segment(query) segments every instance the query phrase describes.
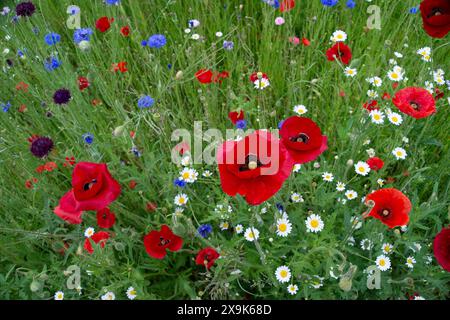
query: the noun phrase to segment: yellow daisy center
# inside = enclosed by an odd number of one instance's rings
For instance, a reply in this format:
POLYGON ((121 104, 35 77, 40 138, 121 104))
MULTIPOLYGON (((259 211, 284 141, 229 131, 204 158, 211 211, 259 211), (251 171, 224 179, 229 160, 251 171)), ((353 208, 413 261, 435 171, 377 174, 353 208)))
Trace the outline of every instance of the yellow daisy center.
POLYGON ((279 231, 284 232, 287 230, 287 225, 283 223, 278 226, 279 231))
POLYGON ((288 272, 285 270, 281 270, 280 273, 280 277, 282 278, 286 278, 288 276, 288 272))
POLYGON ((319 224, 318 220, 312 220, 310 223, 310 224, 312 228, 316 228, 320 225, 319 224))

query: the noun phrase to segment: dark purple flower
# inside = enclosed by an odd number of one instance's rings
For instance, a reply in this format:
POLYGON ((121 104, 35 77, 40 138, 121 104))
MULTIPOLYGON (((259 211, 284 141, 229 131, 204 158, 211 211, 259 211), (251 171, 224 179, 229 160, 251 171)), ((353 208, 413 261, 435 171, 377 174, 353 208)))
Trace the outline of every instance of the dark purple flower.
POLYGON ((19 3, 16 7, 16 12, 17 16, 21 16, 24 17, 26 16, 31 17, 34 13, 36 9, 35 5, 30 1, 26 2, 23 2, 19 3))
POLYGON ((53 98, 54 102, 57 104, 67 104, 71 98, 71 95, 69 90, 64 88, 60 89, 59 89, 54 93, 53 98))
POLYGON ((41 158, 45 157, 50 153, 53 148, 54 144, 51 138, 47 137, 41 137, 37 136, 39 137, 33 137, 31 140, 30 150, 33 155, 39 158, 41 158))

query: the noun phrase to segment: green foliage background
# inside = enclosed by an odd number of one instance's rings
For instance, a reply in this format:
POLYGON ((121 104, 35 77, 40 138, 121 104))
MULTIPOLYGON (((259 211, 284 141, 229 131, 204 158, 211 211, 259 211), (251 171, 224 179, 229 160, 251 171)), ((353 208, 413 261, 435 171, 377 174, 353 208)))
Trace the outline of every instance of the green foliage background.
POLYGON ((394 93, 386 74, 396 50, 405 55, 396 61, 406 70, 407 86, 423 86, 431 70, 441 68, 449 74, 449 39, 430 39, 422 29, 420 14, 408 14, 409 9, 419 1, 357 1, 356 9, 347 9, 344 2, 333 8, 324 8, 319 1, 299 1, 295 9, 283 15, 260 1, 161 1, 140 1, 122 0, 120 6, 108 7, 100 1, 34 0, 38 13, 13 25, 7 17, 0 17, 0 49, 9 48, 11 53, 1 56, 0 65, 5 67, 7 58, 14 59, 14 67, 0 74, 0 102, 11 100, 13 107, 0 116, 0 299, 51 299, 55 291, 64 290, 66 299, 97 299, 108 290, 115 292, 118 299, 126 299, 125 291, 130 285, 137 289, 139 299, 201 298, 206 299, 404 299, 416 292, 428 299, 448 299, 450 277, 434 260, 428 266, 424 257, 432 254, 431 243, 436 233, 449 223, 448 135, 449 129, 447 96, 439 101, 437 115, 418 120, 405 116, 400 128, 387 123, 381 126, 370 123, 362 104, 368 100, 366 76, 379 75, 385 80, 378 93, 394 93), (215 166, 196 166, 197 170, 209 169, 214 172, 213 178, 203 178, 183 191, 191 198, 183 215, 174 217, 173 197, 180 191, 171 183, 181 169, 170 161, 171 133, 176 127, 192 130, 194 121, 203 121, 203 128, 232 128, 227 113, 244 106, 250 128, 276 128, 279 121, 293 114, 292 106, 303 103, 310 111, 305 115, 317 122, 329 139, 329 149, 319 159, 321 169, 314 169, 312 163, 302 166, 301 172, 291 176, 277 195, 269 201, 267 213, 260 214, 260 208, 251 208, 240 198, 230 198, 222 192, 215 166), (102 249, 90 256, 81 250, 85 228, 96 225, 95 213, 85 213, 82 225, 68 225, 51 213, 60 198, 70 187, 71 170, 63 167, 64 159, 72 155, 79 161, 105 162, 123 188, 122 196, 110 206, 117 216, 113 239, 102 249), (349 246, 345 240, 351 231, 350 217, 364 213, 365 206, 357 199, 340 205, 334 185, 322 181, 321 174, 325 171, 331 172, 361 196, 378 187, 377 178, 394 177, 392 185, 407 194, 413 204, 410 223, 405 234, 391 231, 374 219, 365 220, 362 228, 354 232, 355 246, 349 246), (143 248, 142 236, 164 223, 171 225, 185 240, 184 248, 160 261, 149 257, 143 248), (66 7, 72 3, 81 7, 81 26, 94 28, 96 19, 102 16, 115 17, 112 28, 104 34, 93 32, 90 52, 83 52, 72 42, 73 32, 66 27, 66 7), (346 31, 354 59, 350 65, 358 70, 356 78, 346 78, 339 64, 326 61, 325 54, 331 34, 338 29, 346 31), (253 225, 261 231, 259 243, 265 256, 264 264, 255 245, 231 231, 219 231, 220 216, 213 210, 220 203, 233 206, 231 224, 253 225), (383 242, 395 243, 391 272, 382 272, 381 290, 367 290, 364 269, 373 264, 383 242), (27 141, 32 134, 51 136, 57 146, 48 159, 58 163, 58 170, 40 175, 33 170, 44 162, 31 155, 27 141), (369 147, 385 160, 385 168, 366 177, 357 176, 346 160, 366 160, 369 147), (209 273, 194 264, 195 252, 208 245, 219 249, 223 257, 209 273), (276 237, 273 227, 276 202, 283 203, 293 225, 293 232, 286 238, 276 237), (200 68, 228 71, 231 76, 220 85, 201 86, 193 75, 200 68), (293 298, 275 278, 274 273, 279 265, 288 265, 293 273, 293 282, 299 285, 299 293, 293 298), (357 267, 350 292, 343 291, 329 273, 331 267, 347 271, 351 263, 357 267), (81 267, 82 294, 66 288, 64 270, 72 264, 81 267), (304 222, 309 211, 320 214, 326 224, 320 234, 307 234, 304 222), (365 30, 370 3, 381 7, 382 30, 365 30), (255 90, 247 78, 255 70, 269 74, 271 87, 263 91, 255 90), (165 34, 169 42, 160 50, 143 48, 139 42, 156 33, 165 34), (54 91, 63 87, 70 89, 74 98, 65 108, 52 103, 54 91), (189 19, 199 19, 202 25, 192 31, 203 36, 203 41, 193 41, 184 32, 189 19), (52 72, 44 70, 43 61, 56 50, 63 66, 52 72), (157 102, 151 110, 138 110, 137 99, 144 94, 150 94, 157 102), (412 271, 404 263, 415 241, 423 246, 415 256, 417 263, 412 271), (206 240, 195 235, 200 223, 212 223, 215 232, 206 240), (414 51, 426 45, 432 48, 432 63, 424 63, 414 51), (54 47, 47 46, 42 38, 49 32, 58 32, 63 40, 54 47), (286 40, 295 35, 311 39, 311 47, 294 46, 286 40), (396 161, 390 153, 396 146, 404 146, 409 156, 403 161, 396 161), (126 60, 129 71, 123 74, 111 72, 111 64, 126 60), (79 92, 76 79, 87 75, 92 85, 87 91, 79 92), (359 241, 365 238, 372 239, 375 247, 370 251, 360 250, 359 241), (306 200, 302 203, 289 203, 290 192, 299 192, 306 200), (325 278, 319 290, 309 287, 315 274, 325 278), (87 131, 95 135, 94 143, 86 146, 81 137, 87 131), (24 182, 33 177, 40 179, 33 190, 25 189, 24 182), (18 92, 14 87, 21 81, 29 84, 29 93, 18 92), (233 51, 222 50, 223 39, 235 41, 233 51), (112 137, 112 131, 123 124, 126 130, 122 137, 112 137), (123 38, 118 30, 127 24, 131 29, 130 37, 123 38), (159 208, 152 213, 146 210, 146 202, 156 202, 159 208), (287 20, 283 26, 275 26, 274 21, 280 14, 287 20), (143 155, 138 158, 129 151, 134 143, 143 155), (71 245, 62 256, 59 252, 64 241, 71 245), (15 53, 26 48, 26 59, 19 59, 15 53), (101 99, 102 105, 92 107, 92 99, 101 99), (133 191, 127 185, 132 179, 138 183, 133 191), (17 111, 22 103, 28 108, 24 114, 17 111), (184 78, 177 80, 174 75, 181 70, 184 78), (218 39, 214 34, 221 30, 225 37, 218 39), (137 131, 133 142, 127 133, 137 131), (409 144, 401 143, 404 136, 409 137, 409 144), (372 140, 369 146, 362 145, 366 139, 372 140))

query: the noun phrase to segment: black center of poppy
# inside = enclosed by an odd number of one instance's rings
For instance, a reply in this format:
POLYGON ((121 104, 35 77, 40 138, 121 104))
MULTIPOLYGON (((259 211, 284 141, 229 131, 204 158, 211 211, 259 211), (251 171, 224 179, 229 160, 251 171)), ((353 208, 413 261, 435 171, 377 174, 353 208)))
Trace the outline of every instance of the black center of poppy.
POLYGON ((244 164, 239 167, 239 171, 241 172, 244 171, 253 170, 262 166, 263 164, 261 163, 256 155, 250 155, 252 154, 248 155, 247 155, 245 159, 245 164, 244 164))
POLYGON ((383 209, 379 210, 380 217, 381 216, 385 218, 387 218, 391 213, 392 212, 388 209, 383 209))
POLYGON ((428 18, 432 17, 433 16, 438 16, 443 14, 443 12, 442 8, 436 7, 434 8, 433 8, 428 16, 428 18))
POLYGON ((96 182, 97 184, 97 180, 95 179, 91 180, 93 181, 84 184, 83 189, 85 191, 87 191, 91 189, 96 182))
POLYGON ((102 217, 103 219, 107 219, 107 217, 106 213, 103 213, 102 217))
POLYGON ((308 135, 304 133, 301 133, 297 135, 289 138, 291 140, 289 141, 295 142, 308 143, 309 139, 310 139, 308 135))
POLYGON ((166 239, 161 236, 160 237, 159 246, 164 246, 170 243, 170 240, 166 239))
POLYGON ((415 101, 411 101, 410 103, 411 107, 415 110, 419 110, 420 109, 420 105, 416 102, 415 101))

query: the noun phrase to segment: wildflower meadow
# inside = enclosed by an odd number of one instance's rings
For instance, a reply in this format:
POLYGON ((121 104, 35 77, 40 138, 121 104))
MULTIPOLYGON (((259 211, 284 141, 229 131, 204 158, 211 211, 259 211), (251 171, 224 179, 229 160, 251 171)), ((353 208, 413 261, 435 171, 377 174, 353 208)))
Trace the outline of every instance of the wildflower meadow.
POLYGON ((69 300, 158 300, 163 299, 220 300, 446 300, 450 298, 449 124, 450 87, 450 0, 213 0, 5 0, 0 3, 0 299, 69 300))

